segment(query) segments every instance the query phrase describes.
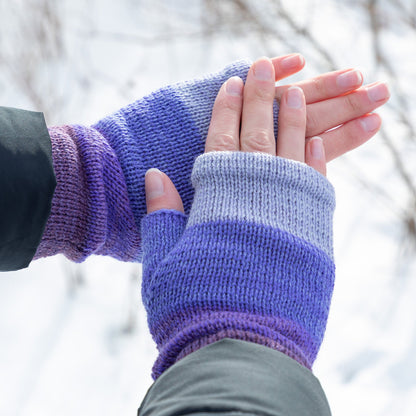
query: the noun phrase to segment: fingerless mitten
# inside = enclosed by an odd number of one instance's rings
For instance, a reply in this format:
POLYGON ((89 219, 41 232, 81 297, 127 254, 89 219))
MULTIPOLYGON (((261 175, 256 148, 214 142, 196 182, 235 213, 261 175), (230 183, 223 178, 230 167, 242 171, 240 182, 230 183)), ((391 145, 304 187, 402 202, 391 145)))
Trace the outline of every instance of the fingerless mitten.
POLYGON ((332 217, 335 204, 333 188, 321 174, 304 164, 264 154, 236 152, 212 152, 197 158, 192 174, 195 196, 189 218, 176 211, 157 211, 145 217, 142 222, 143 247, 144 251, 142 295, 147 312, 149 328, 159 349, 159 355, 153 370, 154 379, 182 357, 208 344, 224 338, 233 338, 262 344, 285 353, 306 367, 311 368, 321 344, 325 329, 333 287, 335 271, 332 244, 332 217))
POLYGON ((228 66, 221 72, 199 79, 165 87, 137 101, 90 127, 75 125, 49 128, 52 144, 53 160, 57 183, 49 218, 35 258, 61 253, 73 261, 81 262, 91 254, 109 255, 124 261, 141 261, 140 221, 146 212, 144 181, 145 172, 152 167, 159 168, 169 175, 179 191, 184 203, 185 211, 189 212, 193 196, 190 176, 195 158, 203 152, 211 115, 212 107, 221 85, 232 76, 246 77, 250 64, 242 61, 228 66))

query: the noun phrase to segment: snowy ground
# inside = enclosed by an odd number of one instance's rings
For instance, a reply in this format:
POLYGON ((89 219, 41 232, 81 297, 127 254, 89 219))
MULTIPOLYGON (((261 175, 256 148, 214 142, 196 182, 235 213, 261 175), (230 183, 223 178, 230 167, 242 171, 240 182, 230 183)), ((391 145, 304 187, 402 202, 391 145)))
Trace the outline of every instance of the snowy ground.
MULTIPOLYGON (((0 415, 110 415, 133 414, 151 383, 150 371, 156 352, 147 330, 145 316, 140 304, 140 271, 138 265, 122 264, 110 259, 92 258, 79 267, 58 256, 33 263, 27 270, 0 274, 0 415)), ((314 369, 328 396, 334 415, 364 414, 370 416, 398 414, 408 416, 416 414, 416 271, 413 263, 399 251, 404 237, 396 211, 406 203, 405 188, 396 174, 391 156, 379 136, 343 160, 331 163, 328 176, 337 189, 337 210, 335 220, 335 244, 337 280, 326 337, 314 369), (388 195, 388 199, 370 189, 359 180, 382 187, 388 195)), ((91 123, 157 87, 218 69, 230 61, 244 57, 253 59, 270 51, 251 38, 249 29, 240 39, 221 33, 210 39, 193 36, 173 37, 165 33, 195 32, 200 2, 78 0, 62 1, 60 8, 62 41, 65 53, 32 62, 31 72, 36 80, 34 93, 30 96, 0 59, 0 104, 26 108, 36 108, 33 98, 37 93, 43 106, 53 103, 47 112, 48 124, 91 123)), ((323 44, 331 47, 338 67, 357 67, 363 70, 367 82, 387 77, 370 59, 371 40, 366 20, 358 6, 346 8, 341 1, 320 1, 282 2, 323 44)), ((383 40, 390 59, 401 75, 401 85, 392 84, 394 104, 394 88, 408 88, 410 118, 415 121, 415 34, 395 22, 395 26, 383 40)), ((27 6, 44 0, 16 0, 20 14, 14 15, 0 2, 0 48, 15 66, 21 61, 11 59, 32 45, 19 25, 29 26, 40 16, 23 14, 27 6)), ((415 177, 415 143, 405 141, 405 128, 387 108, 381 111, 387 130, 397 136, 399 149, 408 155, 408 171, 415 177)), ((300 43, 297 49, 313 62, 296 79, 316 74, 320 68, 306 43, 300 43)), ((276 41, 275 55, 291 52, 276 41)))

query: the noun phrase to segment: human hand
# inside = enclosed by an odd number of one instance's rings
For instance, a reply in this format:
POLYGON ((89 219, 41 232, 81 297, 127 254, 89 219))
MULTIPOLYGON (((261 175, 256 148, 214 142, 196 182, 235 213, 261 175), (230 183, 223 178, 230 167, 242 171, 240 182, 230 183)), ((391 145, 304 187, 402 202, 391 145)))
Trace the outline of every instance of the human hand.
MULTIPOLYGON (((363 144, 377 133, 381 124, 381 118, 376 114, 369 114, 387 102, 390 96, 387 85, 381 82, 377 82, 363 86, 363 77, 360 71, 353 69, 345 69, 323 74, 313 78, 292 84, 276 86, 275 97, 280 102, 285 91, 292 86, 299 86, 303 91, 305 96, 307 117, 306 126, 306 137, 312 137, 318 135, 323 139, 326 157, 326 161, 328 162, 363 144)), ((276 82, 288 76, 301 70, 306 62, 300 54, 292 54, 271 59, 274 69, 276 82)))
MULTIPOLYGON (((385 103, 389 97, 389 91, 385 83, 376 83, 350 91, 362 85, 362 75, 356 70, 343 70, 321 75, 315 78, 287 86, 280 86, 275 89, 273 79, 281 79, 281 73, 287 75, 300 69, 305 64, 301 56, 295 54, 286 57, 269 60, 263 58, 253 64, 248 75, 245 89, 240 78, 232 78, 225 83, 219 92, 213 110, 211 123, 206 142, 205 151, 226 150, 260 151, 304 162, 325 175, 327 162, 364 143, 377 132, 381 124, 381 118, 376 114, 367 114, 385 103), (273 131, 273 121, 272 106, 274 95, 280 102, 279 129, 276 147, 273 131), (270 72, 267 80, 256 80, 254 74, 256 65, 266 66, 270 72), (300 108, 294 108, 288 105, 289 95, 300 99, 300 108), (239 131, 243 99, 245 104, 242 116, 243 120, 240 138, 239 131), (292 67, 284 67, 284 60, 292 62, 292 67), (319 134, 320 138, 310 137, 319 134)), ((178 194, 167 176, 151 170, 146 177, 147 190, 152 185, 158 183, 158 192, 147 192, 148 212, 164 208, 183 211, 182 203, 178 194)))
POLYGON ((302 89, 298 86, 292 86, 284 90, 280 98, 279 127, 277 142, 274 136, 273 106, 274 96, 274 67, 268 58, 263 58, 254 63, 248 74, 245 86, 240 78, 234 77, 228 80, 223 86, 219 92, 213 108, 212 118, 205 146, 205 152, 216 151, 228 151, 261 152, 306 163, 325 175, 326 167, 323 144, 320 138, 315 137, 307 141, 305 132, 307 124, 306 115, 306 100, 302 89))
POLYGON ((386 84, 382 82, 376 82, 361 87, 363 79, 362 75, 358 70, 351 69, 332 72, 320 75, 314 78, 289 85, 285 85, 276 87, 276 100, 281 100, 283 93, 291 86, 298 86, 304 91, 307 111, 306 138, 318 135, 323 139, 326 157, 326 161, 328 162, 363 144, 377 133, 381 125, 381 118, 376 114, 371 114, 375 109, 385 104, 391 95, 386 84))
MULTIPOLYGON (((377 133, 381 124, 381 118, 376 114, 368 114, 376 108, 386 103, 390 96, 386 83, 375 83, 350 91, 362 85, 362 74, 355 70, 342 70, 321 75, 315 78, 290 85, 276 87, 273 95, 274 84, 273 79, 282 79, 278 72, 290 75, 289 67, 284 67, 285 59, 292 63, 292 72, 296 72, 305 64, 301 56, 294 54, 284 58, 261 59, 251 66, 245 89, 240 78, 232 78, 225 83, 219 92, 213 109, 212 118, 204 151, 225 150, 262 151, 306 163, 325 175, 327 162, 361 145, 377 133), (273 118, 272 107, 274 95, 280 102, 279 129, 276 147, 273 131, 273 118), (256 80, 254 74, 256 65, 266 66, 270 73, 267 80, 256 80), (300 102, 300 108, 293 108, 288 105, 289 95, 300 102), (239 130, 243 99, 245 103, 244 107, 240 141, 239 130)), ((162 173, 159 186, 166 191, 161 198, 153 198, 148 207, 148 212, 164 208, 183 210, 182 203, 178 194, 167 177, 162 173)), ((156 179, 156 172, 150 172, 146 177, 147 185, 156 179)))
MULTIPOLYGON (((326 165, 322 140, 316 137, 305 142, 306 117, 306 100, 302 89, 298 85, 287 88, 281 93, 277 145, 274 135, 273 106, 275 94, 276 62, 263 57, 255 62, 248 73, 245 86, 240 78, 232 77, 221 87, 213 107, 212 116, 205 147, 205 153, 213 151, 229 151, 262 152, 306 163, 325 175, 326 171, 326 165)), ((148 213, 161 209, 175 209, 183 212, 183 206, 179 194, 167 176, 159 171, 151 170, 146 174, 146 193, 148 213)), ((306 87, 313 99, 318 95, 308 83, 306 87)))

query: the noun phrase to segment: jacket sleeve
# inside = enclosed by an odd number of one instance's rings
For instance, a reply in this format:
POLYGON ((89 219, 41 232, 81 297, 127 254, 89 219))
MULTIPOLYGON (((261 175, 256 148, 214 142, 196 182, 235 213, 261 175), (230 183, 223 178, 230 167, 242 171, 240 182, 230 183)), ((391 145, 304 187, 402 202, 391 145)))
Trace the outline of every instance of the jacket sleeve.
POLYGON ((194 352, 172 366, 151 386, 138 411, 139 416, 221 415, 226 416, 248 415, 301 416, 327 416, 331 414, 327 399, 319 381, 311 372, 283 353, 254 343, 231 339, 224 339, 194 352))
POLYGON ((11 271, 27 267, 33 257, 40 242, 44 228, 50 212, 51 202, 56 184, 52 160, 51 143, 45 121, 42 113, 4 107, 0 107, 0 190, 1 194, 0 205, 0 271, 11 271))

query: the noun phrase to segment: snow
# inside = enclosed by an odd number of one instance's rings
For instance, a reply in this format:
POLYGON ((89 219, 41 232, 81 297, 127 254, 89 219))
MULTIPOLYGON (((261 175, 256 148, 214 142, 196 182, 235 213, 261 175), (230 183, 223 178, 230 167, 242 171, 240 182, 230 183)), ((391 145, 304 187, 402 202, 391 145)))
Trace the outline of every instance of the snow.
MULTIPOLYGON (((132 0, 99 0, 79 1, 21 0, 0 6, 0 95, 3 105, 44 110, 49 124, 72 123, 91 123, 158 87, 216 70, 235 59, 301 51, 309 64, 300 74, 289 79, 296 80, 327 70, 327 65, 308 40, 298 37, 287 23, 275 20, 273 2, 251 2, 253 9, 263 11, 266 25, 277 28, 275 38, 266 37, 261 41, 243 26, 238 35, 224 29, 207 38, 199 35, 200 19, 208 19, 205 2, 132 0), (42 54, 30 28, 45 25, 49 45, 53 45, 52 19, 39 20, 43 13, 29 14, 38 4, 40 13, 46 4, 59 17, 56 35, 62 46, 60 50, 49 46, 42 54), (31 73, 31 91, 17 80, 31 73), (294 51, 279 36, 297 46, 294 51)), ((145 313, 140 302, 140 269, 138 265, 123 264, 107 258, 95 257, 80 265, 74 265, 58 256, 33 263, 27 270, 0 274, 0 414, 10 416, 59 414, 63 416, 78 414, 100 415, 133 414, 151 383, 150 371, 157 352, 147 329, 145 313)), ((416 411, 416 305, 414 301, 416 287, 414 253, 404 251, 409 238, 404 233, 400 216, 409 209, 409 193, 381 136, 377 136, 360 149, 330 164, 328 176, 337 190, 337 207, 334 224, 337 279, 326 335, 314 369, 326 392, 334 415, 365 414, 369 416, 414 415, 416 411)), ((399 77, 395 79, 374 62, 368 20, 361 1, 280 1, 298 25, 306 28, 323 47, 328 48, 337 67, 357 67, 364 72, 366 82, 388 79, 392 90, 391 104, 380 111, 386 132, 392 137, 410 176, 416 179, 415 156, 415 138, 409 140, 409 130, 393 109, 404 106, 395 92, 404 91, 407 103, 406 113, 410 121, 416 120, 416 60, 416 32, 403 22, 390 1, 378 2, 386 12, 382 38, 383 50, 399 77)), ((401 2, 411 15, 411 2, 401 2)))

